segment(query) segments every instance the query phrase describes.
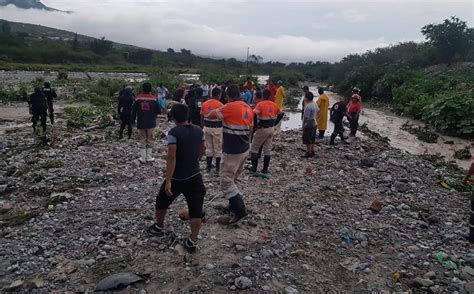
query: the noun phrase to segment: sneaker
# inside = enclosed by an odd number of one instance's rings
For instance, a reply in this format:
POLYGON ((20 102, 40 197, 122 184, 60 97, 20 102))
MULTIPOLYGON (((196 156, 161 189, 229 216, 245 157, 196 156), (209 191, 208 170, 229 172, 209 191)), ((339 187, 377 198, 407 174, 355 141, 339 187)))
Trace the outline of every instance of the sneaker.
POLYGON ((197 251, 197 247, 195 243, 189 238, 184 242, 184 244, 183 245, 187 252, 190 253, 195 253, 197 251))
POLYGON ((164 232, 163 228, 161 228, 156 224, 151 225, 153 226, 148 227, 146 231, 150 235, 158 237, 162 237, 164 236, 164 232))

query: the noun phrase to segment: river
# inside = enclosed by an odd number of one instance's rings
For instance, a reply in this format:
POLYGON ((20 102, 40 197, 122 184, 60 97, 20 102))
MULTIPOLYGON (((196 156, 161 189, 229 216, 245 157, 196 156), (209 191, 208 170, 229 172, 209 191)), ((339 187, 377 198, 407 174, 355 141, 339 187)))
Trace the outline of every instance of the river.
MULTIPOLYGON (((455 160, 458 165, 464 169, 468 169, 470 162, 469 160, 458 160, 453 157, 455 151, 470 146, 472 148, 474 143, 471 141, 455 137, 439 135, 438 143, 431 144, 419 140, 413 135, 401 129, 401 126, 407 121, 416 126, 423 126, 421 122, 404 117, 397 116, 389 111, 370 108, 371 107, 364 107, 360 117, 360 124, 366 123, 369 129, 377 132, 381 135, 389 138, 391 146, 412 154, 439 154, 443 156, 448 160, 455 160), (450 141, 454 144, 445 144, 450 141)), ((301 112, 288 112, 286 120, 282 124, 282 130, 288 130, 301 128, 301 112)), ((335 93, 327 91, 326 92, 330 99, 330 107, 336 102, 343 98, 335 93)), ((328 130, 326 133, 326 139, 332 132, 335 126, 329 121, 328 130)), ((310 91, 317 94, 317 87, 310 87, 310 91)), ((299 105, 299 111, 301 110, 301 102, 299 105)), ((363 137, 363 133, 357 135, 363 137)))

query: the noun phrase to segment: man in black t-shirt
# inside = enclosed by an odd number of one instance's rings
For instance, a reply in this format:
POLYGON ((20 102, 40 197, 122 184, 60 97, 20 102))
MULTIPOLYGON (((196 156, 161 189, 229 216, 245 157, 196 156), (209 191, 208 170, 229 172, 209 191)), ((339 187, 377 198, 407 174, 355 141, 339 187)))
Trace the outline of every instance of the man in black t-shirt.
POLYGON ((331 120, 334 124, 334 130, 331 136, 330 143, 330 145, 335 145, 335 141, 334 143, 335 138, 339 135, 343 143, 346 143, 346 138, 344 137, 343 118, 346 116, 348 116, 347 111, 347 102, 343 101, 339 101, 332 106, 330 113, 330 118, 331 120))
POLYGON ((176 125, 168 134, 168 154, 166 174, 166 178, 156 199, 155 213, 156 223, 148 228, 148 233, 155 236, 164 236, 163 229, 166 212, 168 208, 176 198, 182 194, 185 196, 188 207, 191 224, 191 236, 184 242, 184 246, 188 252, 194 253, 197 249, 195 244, 198 239, 198 234, 201 226, 203 211, 203 204, 206 191, 200 171, 199 162, 205 152, 203 130, 197 126, 188 123, 188 107, 183 104, 175 104, 169 112, 176 125))

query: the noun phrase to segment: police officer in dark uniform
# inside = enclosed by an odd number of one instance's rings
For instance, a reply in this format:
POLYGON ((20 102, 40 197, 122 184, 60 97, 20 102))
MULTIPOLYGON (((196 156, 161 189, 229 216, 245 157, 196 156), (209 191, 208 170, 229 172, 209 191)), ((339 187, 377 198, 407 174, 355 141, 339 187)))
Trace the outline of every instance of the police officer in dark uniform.
POLYGON ((198 87, 194 89, 194 97, 190 97, 188 108, 189 106, 189 122, 202 128, 201 115, 201 107, 205 100, 203 97, 203 89, 200 87, 198 87))
POLYGON ((39 119, 41 121, 41 125, 44 133, 46 132, 47 100, 40 87, 36 87, 33 94, 31 94, 28 101, 30 110, 30 114, 32 114, 32 119, 34 133, 36 131, 36 127, 39 119))
POLYGON ((331 136, 330 141, 330 145, 335 145, 335 141, 334 143, 335 138, 339 135, 343 143, 347 143, 345 138, 343 134, 344 134, 343 120, 346 115, 346 117, 348 116, 347 111, 347 102, 343 101, 338 101, 340 102, 335 103, 331 109, 330 114, 330 118, 331 120, 334 124, 334 130, 331 136))
POLYGON ((135 94, 134 96, 132 87, 128 86, 122 90, 119 98, 118 111, 121 120, 121 124, 119 134, 119 138, 122 139, 124 130, 127 125, 127 129, 128 139, 131 139, 132 131, 132 107, 134 100, 135 94))
POLYGON ((45 82, 42 91, 47 100, 47 108, 49 113, 50 121, 53 126, 54 122, 54 113, 53 100, 58 97, 54 89, 51 88, 51 84, 49 82, 45 82))

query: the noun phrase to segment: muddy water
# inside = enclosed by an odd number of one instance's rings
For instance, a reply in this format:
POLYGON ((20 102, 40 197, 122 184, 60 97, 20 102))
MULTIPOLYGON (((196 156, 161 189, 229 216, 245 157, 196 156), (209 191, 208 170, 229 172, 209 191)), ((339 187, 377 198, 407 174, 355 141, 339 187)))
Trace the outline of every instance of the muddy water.
MULTIPOLYGON (((456 160, 453 156, 455 151, 471 145, 471 153, 474 153, 473 142, 459 138, 440 135, 438 143, 430 144, 419 140, 413 135, 405 131, 401 130, 401 126, 408 121, 414 125, 423 126, 422 123, 403 117, 399 117, 388 111, 369 108, 364 108, 360 118, 360 124, 366 123, 369 129, 377 132, 384 136, 389 138, 391 146, 412 154, 434 154, 438 153, 449 160, 455 160, 458 165, 462 168, 467 169, 470 164, 470 160, 456 160), (455 144, 446 144, 444 143, 451 140, 455 144)), ((282 130, 288 130, 301 128, 301 112, 295 113, 287 113, 288 120, 285 120, 282 125, 282 130)), ((336 102, 342 99, 339 95, 331 92, 326 92, 330 99, 330 107, 336 102)), ((326 136, 328 136, 332 133, 334 126, 330 121, 327 129, 326 136)), ((317 88, 309 88, 313 93, 317 93, 317 88)), ((301 102, 299 108, 301 110, 301 102)))

